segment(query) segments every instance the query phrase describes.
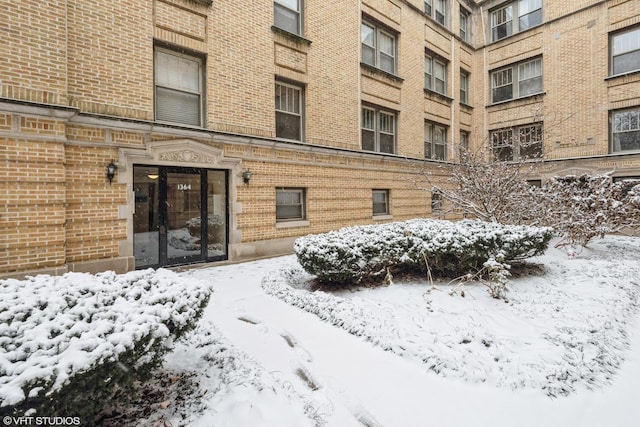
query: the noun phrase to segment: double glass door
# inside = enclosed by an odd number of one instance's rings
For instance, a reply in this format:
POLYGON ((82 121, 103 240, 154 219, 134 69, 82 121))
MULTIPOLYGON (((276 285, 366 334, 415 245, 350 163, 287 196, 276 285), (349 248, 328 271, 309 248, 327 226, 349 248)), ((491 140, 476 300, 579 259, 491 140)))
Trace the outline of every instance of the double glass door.
POLYGON ((181 168, 175 167, 136 165, 134 171, 135 208, 133 221, 134 233, 134 254, 137 268, 179 265, 197 262, 222 260, 227 259, 227 176, 226 171, 197 168, 181 168))

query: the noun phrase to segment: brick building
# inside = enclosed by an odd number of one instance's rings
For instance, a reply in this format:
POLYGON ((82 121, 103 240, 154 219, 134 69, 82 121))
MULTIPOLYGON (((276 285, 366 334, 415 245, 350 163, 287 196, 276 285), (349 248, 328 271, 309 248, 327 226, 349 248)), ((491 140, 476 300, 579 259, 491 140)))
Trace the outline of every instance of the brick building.
POLYGON ((613 172, 616 178, 640 176, 640 3, 636 0, 511 0, 264 0, 241 3, 222 0, 134 0, 115 2, 92 0, 0 1, 0 151, 0 277, 47 272, 125 270, 208 261, 241 260, 290 252, 295 237, 351 225, 435 215, 439 203, 414 185, 426 169, 443 180, 460 144, 490 144, 496 156, 509 160, 541 153, 545 159, 539 180, 556 174, 613 172), (107 178, 107 165, 116 166, 113 177, 107 178))

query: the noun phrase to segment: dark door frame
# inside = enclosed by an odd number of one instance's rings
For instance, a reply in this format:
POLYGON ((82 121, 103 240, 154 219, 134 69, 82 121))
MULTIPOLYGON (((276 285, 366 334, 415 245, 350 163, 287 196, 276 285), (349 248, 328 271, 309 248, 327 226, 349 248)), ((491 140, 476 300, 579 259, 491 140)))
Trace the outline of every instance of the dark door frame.
POLYGON ((159 176, 158 183, 158 222, 159 226, 158 245, 159 256, 157 265, 145 265, 135 268, 153 268, 186 265, 195 263, 219 261, 228 259, 229 237, 229 171, 224 169, 211 169, 195 167, 140 165, 133 166, 150 167, 157 167, 159 176), (169 258, 168 251, 168 225, 169 215, 167 199, 168 193, 168 173, 200 174, 200 185, 201 227, 200 231, 201 241, 200 254, 176 258, 169 258), (224 216, 224 244, 225 248, 224 255, 208 256, 208 215, 208 171, 224 172, 224 195, 225 199, 224 216))

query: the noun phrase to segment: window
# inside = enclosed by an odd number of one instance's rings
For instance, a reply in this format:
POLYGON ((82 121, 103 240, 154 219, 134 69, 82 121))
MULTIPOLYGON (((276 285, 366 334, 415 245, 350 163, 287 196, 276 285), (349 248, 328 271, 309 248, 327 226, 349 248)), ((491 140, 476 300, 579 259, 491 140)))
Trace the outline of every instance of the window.
POLYGON ((542 0, 517 0, 492 11, 490 15, 492 35, 492 40, 496 41, 539 24, 542 22, 542 0), (514 20, 515 15, 518 19, 514 20))
POLYGON ((441 125, 429 122, 425 122, 424 138, 425 159, 446 160, 446 142, 447 128, 441 125))
POLYGON ((443 207, 443 202, 442 193, 436 191, 431 193, 431 208, 432 212, 441 212, 443 207))
POLYGON ((301 17, 302 11, 302 0, 274 0, 274 25, 291 33, 298 35, 302 35, 302 21, 301 17))
POLYGON ((612 152, 618 152, 640 150, 640 108, 612 112, 610 120, 611 124, 612 140, 612 152))
POLYGON ((640 27, 610 35, 610 44, 611 56, 610 61, 611 75, 615 75, 640 70, 640 27))
POLYGON ((461 71, 460 76, 460 103, 469 105, 469 74, 463 71, 461 71))
POLYGON ((301 188, 276 188, 276 221, 293 221, 306 219, 306 202, 305 204, 306 195, 305 189, 301 188))
POLYGON ((461 7, 460 10, 459 27, 459 34, 461 39, 465 41, 469 41, 469 13, 461 7))
POLYGON ((187 55, 156 47, 154 54, 154 92, 155 120, 197 126, 202 126, 203 108, 203 62, 201 58, 187 55))
POLYGON ((460 140, 459 145, 460 149, 465 151, 469 149, 469 132, 462 130, 460 132, 460 140))
POLYGON ((542 70, 542 59, 539 58, 529 61, 513 65, 491 72, 491 101, 494 103, 523 97, 541 93, 543 89, 542 70))
POLYGON ((445 95, 447 94, 447 65, 445 61, 429 54, 425 55, 425 89, 430 90, 445 95))
POLYGON ((301 87, 281 82, 276 82, 275 89, 276 132, 276 137, 300 141, 302 140, 303 132, 303 92, 301 87))
POLYGON ((513 32, 513 6, 510 4, 492 12, 491 13, 492 40, 495 41, 510 36, 513 32))
POLYGON ((396 113, 373 107, 362 107, 362 149, 368 151, 373 151, 385 153, 395 153, 396 117, 396 113))
POLYGON ((434 17, 437 22, 443 25, 445 25, 446 13, 447 9, 446 8, 446 0, 435 0, 435 17, 434 17))
POLYGON ((541 123, 496 130, 491 132, 491 142, 494 159, 500 161, 513 161, 538 158, 542 156, 543 150, 543 128, 541 123))
POLYGON ((396 35, 390 31, 377 26, 368 22, 363 22, 361 26, 362 58, 362 62, 375 67, 392 74, 396 73, 396 35))
POLYGON ((447 14, 447 0, 425 0, 424 5, 424 10, 426 14, 435 20, 442 25, 445 25, 447 14))
POLYGON ((389 202, 389 190, 372 190, 372 207, 374 216, 379 215, 390 215, 389 202))
POLYGON ((518 13, 519 19, 518 24, 519 26, 518 31, 523 31, 529 28, 539 24, 542 22, 542 0, 520 0, 518 4, 518 13))

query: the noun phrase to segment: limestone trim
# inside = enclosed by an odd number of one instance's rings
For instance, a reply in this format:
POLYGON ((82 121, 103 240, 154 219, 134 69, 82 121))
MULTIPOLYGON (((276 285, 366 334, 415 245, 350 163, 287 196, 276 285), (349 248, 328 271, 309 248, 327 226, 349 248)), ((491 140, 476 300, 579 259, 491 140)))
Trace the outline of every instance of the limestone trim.
POLYGON ((225 157, 223 150, 188 138, 176 139, 146 142, 144 149, 128 148, 120 148, 117 163, 118 168, 117 179, 120 184, 126 184, 127 191, 126 204, 119 207, 121 214, 127 221, 126 231, 127 235, 126 241, 120 243, 120 256, 133 256, 133 216, 135 204, 133 181, 133 165, 173 166, 228 170, 228 184, 229 234, 228 239, 229 245, 238 244, 242 241, 241 231, 237 227, 237 214, 242 212, 242 204, 237 202, 237 187, 243 185, 242 177, 243 163, 241 159, 237 158, 225 157))

